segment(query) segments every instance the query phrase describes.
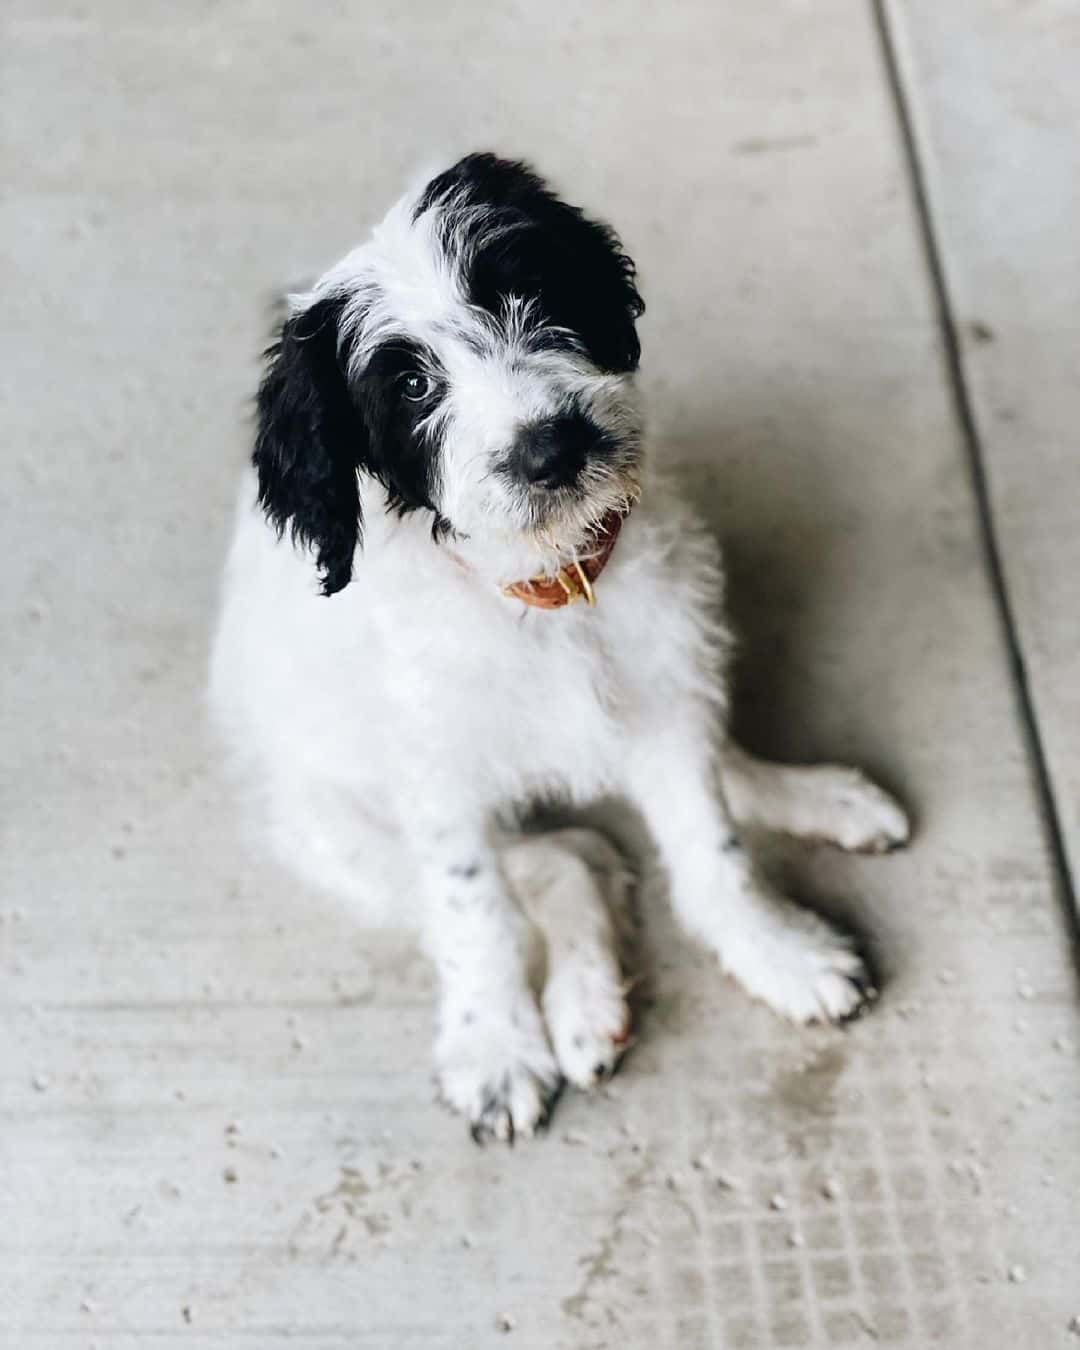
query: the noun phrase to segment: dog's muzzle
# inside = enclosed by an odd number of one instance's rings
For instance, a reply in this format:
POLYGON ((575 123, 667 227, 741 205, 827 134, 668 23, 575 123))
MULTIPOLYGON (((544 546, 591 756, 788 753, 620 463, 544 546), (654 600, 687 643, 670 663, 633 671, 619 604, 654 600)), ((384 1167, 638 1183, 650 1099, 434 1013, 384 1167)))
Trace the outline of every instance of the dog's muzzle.
POLYGON ((590 457, 606 448, 608 439, 600 427, 584 414, 574 412, 523 425, 517 433, 508 457, 508 468, 514 477, 534 488, 550 490, 575 486, 590 457))

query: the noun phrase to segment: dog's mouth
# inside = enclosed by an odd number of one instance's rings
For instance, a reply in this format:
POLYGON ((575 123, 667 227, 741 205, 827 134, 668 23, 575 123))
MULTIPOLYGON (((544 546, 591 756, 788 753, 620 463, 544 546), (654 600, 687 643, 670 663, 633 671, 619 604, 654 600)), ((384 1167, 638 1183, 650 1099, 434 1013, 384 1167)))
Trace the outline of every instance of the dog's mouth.
POLYGON ((573 484, 545 490, 527 489, 523 496, 522 511, 525 532, 547 543, 560 539, 576 540, 596 529, 610 514, 626 515, 640 496, 640 481, 636 463, 627 463, 616 470, 606 464, 602 469, 586 468, 573 484))

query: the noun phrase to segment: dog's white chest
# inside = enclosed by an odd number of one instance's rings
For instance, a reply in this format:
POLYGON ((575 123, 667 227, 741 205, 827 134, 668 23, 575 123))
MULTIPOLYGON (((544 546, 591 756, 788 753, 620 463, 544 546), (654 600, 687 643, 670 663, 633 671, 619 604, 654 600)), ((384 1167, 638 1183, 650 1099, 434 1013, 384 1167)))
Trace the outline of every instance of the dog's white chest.
POLYGON ((440 719, 462 761, 474 761, 478 774, 504 785, 510 798, 553 790, 588 797, 611 778, 632 696, 609 623, 601 613, 582 607, 554 612, 530 609, 518 614, 515 601, 509 616, 500 609, 497 619, 511 619, 488 630, 485 641, 455 642, 447 660, 437 698, 442 705, 440 719))

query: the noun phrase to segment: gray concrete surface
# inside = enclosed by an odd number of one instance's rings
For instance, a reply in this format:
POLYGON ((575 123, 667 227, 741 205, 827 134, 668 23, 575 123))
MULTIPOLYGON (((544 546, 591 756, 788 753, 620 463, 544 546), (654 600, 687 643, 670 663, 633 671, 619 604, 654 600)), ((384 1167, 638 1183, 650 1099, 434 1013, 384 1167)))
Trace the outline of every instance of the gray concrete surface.
POLYGON ((1016 621, 1073 873, 1080 867, 1080 607, 1076 602, 1075 579, 1080 572, 1080 436, 1077 429, 1077 392, 1080 387, 1080 142, 1075 73, 1080 63, 1080 9, 1068 0, 1031 4, 902 0, 894 5, 895 24, 961 343, 962 357, 1016 621))
MULTIPOLYGON (((857 0, 653 7, 224 4, 71 6, 10 0, 3 38, 3 620, 0 1082, 0 1344, 23 1350, 254 1346, 563 1350, 810 1346, 1068 1347, 1080 1303, 1080 1018, 1062 892, 1009 668, 879 29, 857 0), (654 425, 728 542, 741 627, 740 720, 752 743, 790 757, 839 756, 865 763, 911 802, 920 828, 909 853, 863 861, 776 845, 772 863, 790 886, 863 927, 888 980, 876 1014, 847 1030, 790 1030, 748 1003, 673 933, 657 895, 643 895, 647 967, 638 1047, 608 1092, 564 1099, 550 1136, 513 1152, 480 1151, 431 1103, 429 976, 421 961, 266 864, 243 836, 201 704, 207 637, 269 296, 347 248, 415 166, 481 144, 531 156, 568 192, 610 215, 638 259, 650 309, 642 328, 654 425)), ((1008 361, 987 343, 970 360, 982 419, 1007 378, 1065 429, 1078 396, 1066 378, 1068 314, 1056 346, 1012 285, 982 290, 1006 213, 980 208, 973 170, 938 173, 932 202, 945 213, 950 276, 972 278, 962 314, 1018 336, 1008 361)), ((1022 444, 1042 465, 1001 525, 1027 642, 1072 620, 1065 513, 1076 472, 1061 440, 998 430, 989 442, 997 484, 1020 480, 1022 444)), ((903 5, 905 97, 949 168, 968 163, 965 110, 1013 125, 1000 71, 979 68, 976 5, 953 7, 953 27, 915 3, 903 5)), ((1057 786, 1076 780, 1076 648, 1032 662, 1057 786)), ((1049 196, 1039 291, 1074 264, 1049 196)), ((1035 74, 1026 87, 1036 142, 1041 108, 1065 95, 1035 74)), ((1007 234, 1017 278, 1027 275, 1027 245, 1007 234)), ((1043 178, 1054 185, 1061 166, 1047 145, 1043 178)), ((1064 16, 1037 4, 1050 36, 1064 16)))

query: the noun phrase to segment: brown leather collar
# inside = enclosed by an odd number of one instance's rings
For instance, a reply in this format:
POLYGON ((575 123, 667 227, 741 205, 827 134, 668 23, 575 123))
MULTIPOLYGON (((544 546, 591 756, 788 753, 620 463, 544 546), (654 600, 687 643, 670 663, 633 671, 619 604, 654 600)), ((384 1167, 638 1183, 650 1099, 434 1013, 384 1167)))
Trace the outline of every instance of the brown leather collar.
POLYGON ((624 518, 618 511, 612 510, 603 519, 596 533, 594 551, 588 556, 563 566, 553 575, 543 574, 504 586, 503 593, 529 605, 545 609, 553 609, 572 604, 583 597, 590 606, 596 603, 593 585, 608 561, 616 543, 624 518))

